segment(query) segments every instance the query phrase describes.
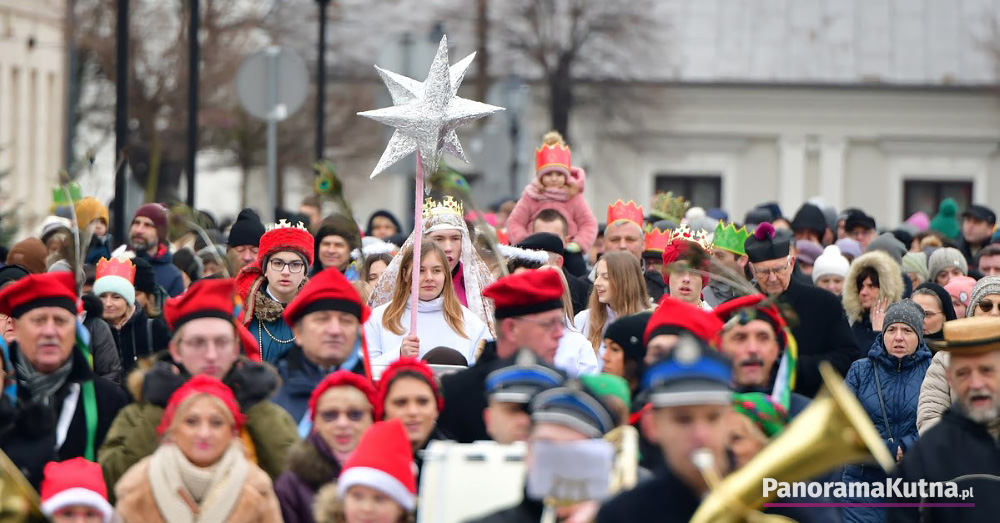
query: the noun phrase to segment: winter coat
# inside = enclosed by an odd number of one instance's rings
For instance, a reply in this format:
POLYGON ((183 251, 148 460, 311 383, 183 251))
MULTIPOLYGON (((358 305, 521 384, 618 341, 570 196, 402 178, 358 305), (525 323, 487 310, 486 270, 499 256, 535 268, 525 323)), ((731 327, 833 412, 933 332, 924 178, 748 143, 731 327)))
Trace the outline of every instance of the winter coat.
POLYGON ((888 510, 886 522, 891 523, 914 523, 921 521, 936 523, 963 522, 996 522, 1000 512, 1000 457, 1000 448, 985 426, 969 420, 956 409, 950 409, 943 414, 939 423, 922 435, 896 468, 894 477, 899 478, 905 483, 923 480, 930 482, 955 481, 959 492, 971 488, 974 497, 966 500, 931 498, 894 498, 886 501, 898 503, 939 503, 972 502, 976 506, 961 508, 929 507, 918 508, 908 507, 893 507, 888 510))
POLYGON ((487 405, 485 394, 486 377, 492 372, 508 364, 511 359, 501 360, 497 354, 495 342, 488 342, 473 367, 441 377, 441 393, 444 398, 445 407, 438 419, 437 425, 459 443, 471 443, 475 441, 490 439, 483 420, 483 412, 487 405))
POLYGON ((791 329, 797 341, 799 351, 797 367, 797 383, 794 391, 810 398, 814 397, 823 383, 819 373, 819 361, 829 361, 840 375, 844 375, 858 355, 858 350, 843 309, 837 296, 818 287, 810 286, 791 280, 787 289, 778 300, 790 306, 798 316, 798 324, 791 329))
MULTIPOLYGON (((160 439, 156 429, 160 422, 170 395, 189 378, 184 370, 173 364, 168 354, 162 354, 154 361, 145 359, 128 378, 129 389, 137 401, 124 408, 114 421, 98 454, 98 461, 102 467, 109 492, 128 469, 155 451, 160 439)), ((258 465, 273 477, 277 477, 284 469, 288 449, 298 440, 296 425, 282 409, 267 399, 278 386, 279 381, 273 368, 241 358, 222 380, 233 390, 246 419, 242 434, 250 442, 258 465)))
POLYGON ((110 233, 102 237, 94 235, 91 237, 91 241, 87 251, 84 263, 94 265, 98 263, 101 258, 111 258, 111 251, 114 244, 113 237, 110 233))
POLYGON ((873 268, 878 275, 879 283, 879 292, 876 300, 887 299, 889 305, 901 301, 904 290, 901 268, 890 255, 882 251, 873 251, 864 254, 853 261, 845 278, 842 301, 844 309, 851 324, 856 343, 860 351, 856 357, 861 358, 865 357, 875 340, 876 332, 872 329, 869 312, 865 311, 861 304, 859 293, 859 288, 856 281, 858 275, 866 268, 873 268))
POLYGON ((584 310, 588 307, 590 294, 593 286, 591 282, 585 279, 576 277, 570 274, 565 267, 562 269, 567 282, 570 292, 571 301, 574 315, 584 310))
POLYGON ((167 329, 165 322, 151 319, 137 302, 132 316, 118 329, 112 327, 110 331, 117 349, 117 354, 121 361, 122 375, 127 376, 136 368, 138 360, 149 357, 158 352, 167 349, 171 336, 167 329))
MULTIPOLYGON (((125 474, 115 487, 115 494, 118 501, 115 506, 124 523, 167 523, 162 515, 153 492, 152 483, 149 471, 151 455, 140 461, 125 474)), ((224 523, 281 523, 282 519, 279 504, 273 490, 270 477, 262 469, 251 463, 239 498, 224 523)))
POLYGON ((651 270, 644 270, 644 278, 648 294, 655 304, 659 302, 663 296, 669 294, 668 284, 664 280, 662 275, 659 271, 651 270))
POLYGON ((334 483, 340 475, 341 465, 334 457, 325 443, 314 433, 308 438, 293 445, 289 451, 287 468, 275 482, 274 489, 280 504, 284 523, 315 523, 313 511, 315 497, 320 488, 329 483, 334 483))
POLYGON ((91 294, 86 294, 82 298, 85 314, 82 324, 90 334, 90 347, 93 354, 93 367, 96 374, 122 387, 124 374, 122 365, 111 328, 102 318, 103 312, 103 306, 99 300, 91 294))
POLYGON ((924 433, 938 422, 942 414, 949 409, 956 398, 952 395, 950 386, 947 380, 946 371, 950 359, 948 351, 939 351, 934 355, 921 385, 917 413, 917 427, 920 433, 924 433))
POLYGON ((313 389, 330 373, 343 369, 364 375, 364 362, 359 358, 352 357, 343 363, 340 367, 323 369, 306 358, 300 346, 296 345, 286 353, 282 359, 277 363, 277 369, 283 383, 272 401, 290 414, 296 424, 300 423, 308 408, 308 402, 313 389))
MULTIPOLYGON (((241 292, 247 305, 241 313, 241 320, 253 336, 257 340, 262 360, 275 365, 286 352, 294 346, 295 340, 291 326, 284 322, 282 316, 285 306, 270 297, 266 291, 267 285, 265 276, 258 276, 249 286, 245 295, 241 292)), ((299 286, 300 291, 308 281, 308 277, 303 279, 299 286)))
POLYGON ((554 366, 563 371, 570 377, 577 377, 583 375, 595 375, 600 373, 602 364, 589 341, 586 337, 569 326, 564 329, 563 335, 560 339, 554 358, 554 366))
MULTIPOLYGON (((917 409, 920 387, 930 363, 931 353, 925 343, 921 343, 913 353, 902 358, 891 356, 885 348, 880 334, 869 351, 868 356, 853 363, 845 379, 846 386, 854 393, 881 436, 891 455, 895 457, 900 446, 904 454, 913 446, 919 435, 916 427, 917 409), (885 407, 884 415, 879 399, 878 386, 879 382, 885 407), (889 427, 884 423, 888 418, 889 427)), ((886 475, 879 465, 846 465, 843 474, 843 482, 885 482, 886 475)), ((879 523, 884 520, 884 509, 873 507, 853 507, 844 509, 845 521, 879 523)), ((873 498, 845 498, 844 503, 875 503, 880 501, 873 498)))
POLYGON ((592 247, 597 235, 598 227, 597 221, 583 195, 587 176, 582 168, 572 167, 566 182, 575 188, 574 194, 570 195, 568 191, 539 190, 535 180, 524 189, 521 197, 510 214, 506 222, 509 240, 512 245, 519 243, 532 234, 533 222, 541 211, 548 209, 556 210, 566 219, 568 227, 567 243, 577 243, 583 252, 588 252, 592 247))
POLYGON ((160 243, 158 252, 153 257, 146 252, 136 252, 136 256, 146 259, 152 266, 157 284, 165 289, 170 297, 174 297, 182 293, 185 289, 182 275, 180 269, 173 264, 172 255, 166 245, 167 244, 160 243))
MULTIPOLYGON (((57 450, 57 421, 63 409, 67 408, 66 401, 75 389, 82 389, 82 384, 92 380, 94 386, 97 416, 93 451, 97 452, 118 413, 127 403, 127 397, 120 387, 94 374, 84 355, 76 348, 71 353, 72 363, 71 371, 63 387, 56 392, 50 406, 43 406, 33 401, 27 388, 19 385, 17 389, 17 419, 14 426, 0 442, 0 447, 20 470, 35 489, 39 488, 43 475, 44 465, 50 461, 61 461, 77 457, 84 457, 86 451, 87 431, 83 390, 78 394, 76 403, 69 406, 75 409, 63 443, 57 450)), ((16 341, 10 347, 13 361, 18 347, 16 341)))

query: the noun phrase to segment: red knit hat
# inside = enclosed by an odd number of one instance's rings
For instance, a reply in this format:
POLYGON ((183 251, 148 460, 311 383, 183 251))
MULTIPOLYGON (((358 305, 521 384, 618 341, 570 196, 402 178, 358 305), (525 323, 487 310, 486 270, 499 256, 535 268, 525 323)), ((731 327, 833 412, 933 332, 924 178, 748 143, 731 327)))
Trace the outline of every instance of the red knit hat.
POLYGON ((16 319, 31 309, 42 307, 59 307, 67 310, 76 315, 77 311, 77 298, 74 274, 70 272, 59 271, 55 272, 29 275, 0 291, 0 312, 16 319))
POLYGON ((559 275, 555 271, 535 269, 501 278, 483 290, 483 296, 494 299, 496 319, 501 319, 543 312, 550 310, 562 308, 563 283, 559 275))
POLYGON ((192 284, 185 293, 167 300, 164 307, 164 317, 171 331, 175 332, 186 322, 198 318, 211 317, 229 320, 233 320, 235 307, 235 281, 229 277, 225 279, 203 279, 192 284))
POLYGON ((314 420, 316 415, 316 405, 323 394, 331 388, 345 386, 354 387, 364 394, 367 400, 372 407, 373 411, 376 411, 376 391, 369 381, 363 376, 347 370, 339 370, 326 376, 313 390, 308 403, 308 408, 314 420))
POLYGON ((649 321, 644 332, 644 344, 648 344, 651 338, 663 334, 677 334, 682 331, 686 331, 703 340, 715 346, 719 334, 723 326, 722 322, 714 315, 696 306, 679 300, 668 295, 664 295, 649 321))
POLYGON ((752 294, 730 300, 721 304, 712 311, 724 324, 743 309, 750 309, 757 315, 746 320, 761 319, 771 324, 781 348, 784 348, 787 343, 786 323, 777 307, 767 299, 768 297, 762 294, 752 294))
POLYGON ((376 419, 383 420, 385 413, 385 402, 390 388, 400 373, 411 373, 419 375, 431 388, 437 402, 438 412, 444 412, 444 399, 439 390, 435 375, 430 366, 423 361, 412 357, 401 357, 393 362, 383 371, 377 385, 375 403, 376 419))
POLYGON ((241 413, 239 405, 232 390, 217 378, 206 375, 198 375, 191 378, 171 395, 157 430, 161 436, 169 429, 178 408, 188 397, 198 394, 205 394, 213 396, 221 400, 232 414, 235 421, 236 430, 241 429, 246 417, 241 413))
POLYGON ((138 208, 133 218, 133 223, 136 217, 146 217, 152 221, 157 232, 158 242, 163 243, 168 242, 168 209, 159 203, 147 203, 138 208))
POLYGON ((311 278, 295 297, 284 309, 283 318, 288 325, 292 325, 304 315, 321 310, 332 310, 344 312, 354 315, 363 323, 367 321, 371 310, 363 303, 357 291, 340 271, 328 269, 319 272, 315 277, 311 278))
POLYGON ((389 496, 407 511, 413 511, 416 505, 416 495, 417 489, 411 445, 406 431, 402 422, 399 419, 374 423, 363 435, 357 447, 346 462, 337 482, 338 495, 344 500, 349 487, 359 485, 374 488, 389 496))
POLYGON ((294 226, 282 219, 278 224, 272 224, 267 227, 267 231, 260 239, 258 255, 255 263, 260 270, 264 270, 263 263, 271 256, 279 252, 288 251, 297 253, 304 257, 308 265, 312 265, 314 257, 314 238, 301 223, 294 226))
POLYGON ((50 462, 44 466, 44 477, 41 484, 41 509, 44 515, 49 518, 63 508, 80 505, 92 508, 101 512, 104 523, 109 523, 114 515, 114 511, 107 499, 107 489, 100 465, 80 457, 60 462, 50 462))

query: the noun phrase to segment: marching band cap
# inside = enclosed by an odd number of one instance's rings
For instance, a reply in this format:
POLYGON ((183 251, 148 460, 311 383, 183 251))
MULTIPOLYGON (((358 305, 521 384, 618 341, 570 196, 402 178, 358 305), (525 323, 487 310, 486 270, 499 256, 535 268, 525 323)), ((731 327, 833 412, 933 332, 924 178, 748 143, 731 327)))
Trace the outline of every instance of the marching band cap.
POLYGON ((650 367, 643 376, 643 386, 645 398, 655 407, 665 407, 699 405, 729 405, 732 400, 732 391, 730 387, 732 371, 731 361, 724 355, 714 350, 703 341, 686 334, 681 336, 679 343, 666 357, 650 367))
POLYGON ((527 404, 539 393, 547 389, 562 385, 566 378, 562 373, 554 368, 540 362, 534 353, 526 349, 521 349, 513 362, 492 372, 487 376, 485 384, 486 395, 489 400, 512 403, 527 404))
POLYGON ((540 393, 533 399, 530 405, 532 423, 552 423, 576 430, 590 438, 600 438, 615 428, 615 422, 610 408, 577 379, 571 379, 562 386, 550 389, 540 393))

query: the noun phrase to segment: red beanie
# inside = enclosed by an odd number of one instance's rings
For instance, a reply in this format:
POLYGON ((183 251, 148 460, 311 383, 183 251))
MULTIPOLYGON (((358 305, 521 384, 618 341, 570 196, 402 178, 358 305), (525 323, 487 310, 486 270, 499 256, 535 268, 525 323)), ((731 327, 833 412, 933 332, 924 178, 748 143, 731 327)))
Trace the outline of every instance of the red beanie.
POLYGON ((255 263, 260 270, 264 271, 263 265, 268 258, 276 253, 285 251, 294 252, 302 256, 306 261, 307 267, 312 265, 314 257, 314 237, 302 226, 301 222, 294 226, 282 219, 278 224, 267 225, 267 230, 260 240, 258 255, 255 263))
POLYGON ((239 405, 232 390, 219 379, 205 375, 198 375, 191 378, 171 395, 157 430, 161 436, 169 429, 178 408, 188 397, 198 394, 205 394, 213 396, 221 400, 232 414, 235 421, 235 428, 239 431, 245 420, 245 416, 241 413, 239 405))
POLYGON ((31 274, 18 280, 0 291, 0 312, 15 319, 32 309, 42 307, 60 307, 77 315, 77 298, 74 274, 70 272, 61 271, 41 274, 31 274))
POLYGON ((335 310, 355 315, 363 325, 367 320, 371 310, 363 303, 357 291, 340 271, 330 269, 321 271, 309 280, 296 296, 284 309, 283 318, 288 325, 294 325, 303 315, 322 310, 335 310))
POLYGON ((403 357, 394 361, 383 371, 377 385, 375 406, 376 412, 376 419, 382 420, 385 415, 385 402, 390 388, 400 373, 407 373, 419 375, 431 388, 436 399, 439 413, 444 411, 444 398, 440 393, 434 372, 428 364, 416 358, 403 357))
POLYGON ((133 218, 133 223, 136 217, 146 217, 152 221, 157 232, 158 241, 165 244, 168 240, 168 209, 158 203, 147 203, 138 208, 133 218))
POLYGON ((317 414, 316 406, 321 396, 331 388, 345 386, 354 387, 364 394, 367 400, 372 407, 373 413, 377 411, 376 391, 369 381, 362 375, 346 370, 339 370, 326 376, 313 390, 308 403, 308 408, 314 421, 317 414))
POLYGON ((668 295, 664 295, 649 321, 644 332, 643 344, 648 344, 651 338, 663 334, 677 334, 682 331, 690 332, 695 336, 713 346, 717 346, 717 338, 722 329, 723 324, 715 315, 696 306, 679 300, 668 295))
POLYGON ((233 321, 235 308, 235 280, 227 278, 225 279, 202 279, 192 284, 185 293, 167 300, 164 307, 164 318, 173 333, 186 322, 197 318, 212 317, 233 321))
POLYGON ((535 269, 514 274, 501 278, 483 290, 483 296, 494 300, 495 315, 498 320, 508 318, 543 312, 550 310, 562 308, 563 285, 561 277, 555 271, 535 269))
POLYGON ((337 480, 337 487, 340 498, 344 499, 350 487, 359 485, 374 488, 389 496, 408 512, 416 508, 416 495, 417 489, 411 445, 405 427, 399 419, 374 423, 363 435, 357 447, 345 463, 342 472, 337 480))
POLYGON ((102 470, 99 464, 78 457, 61 462, 48 462, 44 468, 44 477, 41 484, 41 510, 46 517, 51 518, 53 514, 66 507, 82 505, 101 511, 103 523, 109 523, 114 515, 114 511, 107 499, 107 490, 102 470))

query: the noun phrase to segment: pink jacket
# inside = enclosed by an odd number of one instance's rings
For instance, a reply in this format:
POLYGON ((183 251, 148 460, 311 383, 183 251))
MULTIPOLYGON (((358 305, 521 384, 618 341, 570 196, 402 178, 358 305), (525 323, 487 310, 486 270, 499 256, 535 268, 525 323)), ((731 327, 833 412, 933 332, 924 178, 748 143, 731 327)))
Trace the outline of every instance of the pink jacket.
POLYGON ((568 181, 578 189, 571 195, 567 190, 548 190, 540 191, 535 181, 525 187, 522 196, 509 216, 506 223, 510 244, 515 244, 520 242, 532 233, 532 223, 540 212, 546 209, 554 209, 567 219, 568 225, 567 243, 576 242, 585 253, 590 250, 597 236, 597 221, 583 197, 583 191, 585 187, 586 173, 580 167, 572 167, 568 181))

